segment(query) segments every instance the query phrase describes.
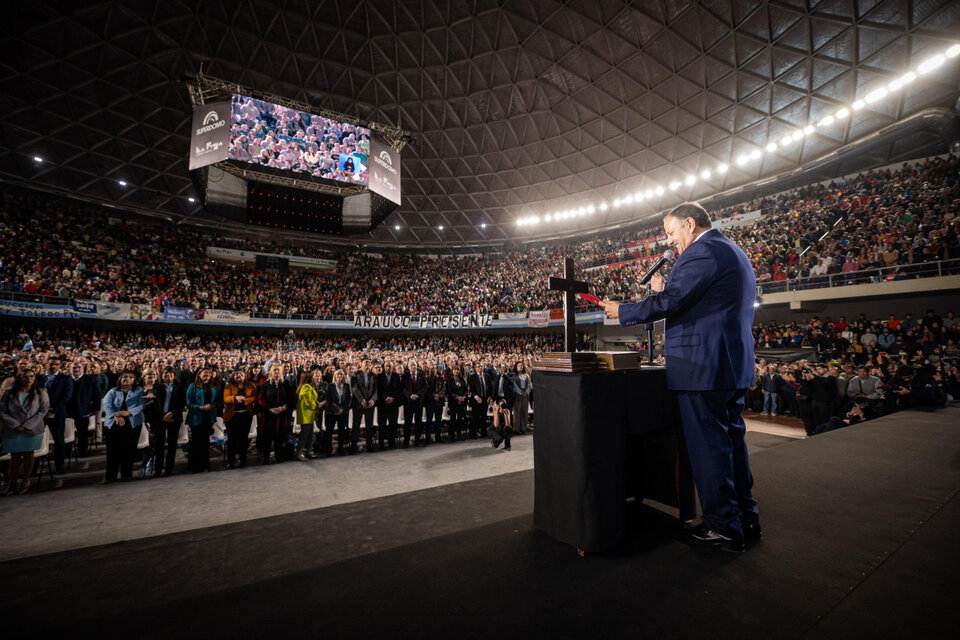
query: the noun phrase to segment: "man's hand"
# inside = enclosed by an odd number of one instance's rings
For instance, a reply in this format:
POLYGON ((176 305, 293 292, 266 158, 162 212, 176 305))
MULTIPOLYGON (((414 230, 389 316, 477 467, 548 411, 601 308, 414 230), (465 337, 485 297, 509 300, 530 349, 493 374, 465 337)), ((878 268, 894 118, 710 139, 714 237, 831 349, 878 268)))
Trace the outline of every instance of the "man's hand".
POLYGON ((665 280, 660 273, 655 273, 652 277, 649 283, 650 287, 653 292, 657 293, 661 292, 664 288, 665 284, 665 280))
POLYGON ((619 317, 619 309, 620 303, 616 301, 612 301, 605 299, 601 301, 601 306, 603 307, 607 317, 615 319, 619 317))

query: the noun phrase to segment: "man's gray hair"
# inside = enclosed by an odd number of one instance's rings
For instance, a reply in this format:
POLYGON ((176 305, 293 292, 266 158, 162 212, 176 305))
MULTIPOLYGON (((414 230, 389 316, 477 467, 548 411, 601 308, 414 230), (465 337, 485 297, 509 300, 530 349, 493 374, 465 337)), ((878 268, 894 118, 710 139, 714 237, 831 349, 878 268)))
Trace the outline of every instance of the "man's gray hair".
POLYGON ((709 229, 713 226, 708 213, 702 206, 695 202, 684 202, 673 209, 664 216, 664 222, 668 218, 673 217, 682 221, 688 218, 693 218, 698 228, 709 229))

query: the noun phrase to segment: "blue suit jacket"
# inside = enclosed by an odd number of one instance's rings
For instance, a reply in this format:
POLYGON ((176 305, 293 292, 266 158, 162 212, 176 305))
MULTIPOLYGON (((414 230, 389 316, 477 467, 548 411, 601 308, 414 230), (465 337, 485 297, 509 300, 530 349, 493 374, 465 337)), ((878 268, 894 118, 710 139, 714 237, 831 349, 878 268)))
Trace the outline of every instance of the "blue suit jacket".
POLYGON ((718 230, 712 229, 705 232, 680 255, 663 290, 636 303, 622 304, 619 309, 620 325, 626 327, 666 318, 665 334, 667 367, 667 387, 674 390, 695 391, 744 389, 754 384, 754 355, 752 329, 756 288, 754 272, 750 261, 741 249, 718 230))

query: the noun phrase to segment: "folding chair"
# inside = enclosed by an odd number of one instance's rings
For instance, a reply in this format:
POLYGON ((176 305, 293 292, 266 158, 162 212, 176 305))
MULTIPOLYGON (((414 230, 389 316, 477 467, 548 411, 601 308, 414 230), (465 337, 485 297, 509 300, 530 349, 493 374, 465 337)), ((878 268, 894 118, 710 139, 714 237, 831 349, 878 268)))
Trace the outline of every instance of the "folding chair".
POLYGON ((52 481, 54 478, 53 469, 49 459, 50 448, 50 444, 52 437, 49 427, 45 427, 44 434, 40 448, 34 451, 35 460, 34 471, 38 478, 37 486, 39 487, 42 481, 44 464, 52 481), (36 460, 40 460, 40 465, 36 465, 36 460))
MULTIPOLYGON (((76 424, 74 419, 70 418, 65 418, 64 445, 74 445, 70 447, 72 454, 71 458, 79 464, 79 460, 77 448, 75 445, 76 441, 76 424)), ((68 456, 67 463, 67 467, 71 467, 71 460, 68 456)))

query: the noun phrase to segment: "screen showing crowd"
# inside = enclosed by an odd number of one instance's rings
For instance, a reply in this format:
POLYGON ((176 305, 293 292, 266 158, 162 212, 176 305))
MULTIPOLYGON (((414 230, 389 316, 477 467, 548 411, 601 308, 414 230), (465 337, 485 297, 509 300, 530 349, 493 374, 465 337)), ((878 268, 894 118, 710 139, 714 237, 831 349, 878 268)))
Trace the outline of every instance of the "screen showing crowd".
POLYGON ((364 185, 368 185, 369 178, 368 161, 370 146, 370 130, 365 128, 314 115, 242 95, 233 95, 231 114, 231 141, 227 158, 268 167, 308 174, 320 178, 364 185))

